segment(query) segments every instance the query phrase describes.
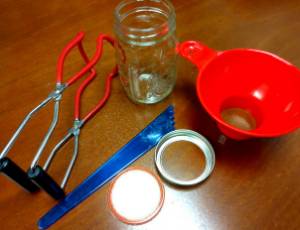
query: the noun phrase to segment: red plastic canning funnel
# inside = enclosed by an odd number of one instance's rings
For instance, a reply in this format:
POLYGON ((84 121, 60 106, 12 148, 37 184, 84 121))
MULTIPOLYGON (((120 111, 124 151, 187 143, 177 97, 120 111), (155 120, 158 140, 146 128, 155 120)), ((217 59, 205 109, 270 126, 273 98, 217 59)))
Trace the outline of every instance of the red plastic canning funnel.
POLYGON ((300 71, 293 65, 274 54, 263 51, 252 49, 235 49, 223 51, 216 51, 196 41, 186 41, 178 45, 178 52, 198 67, 199 71, 197 79, 197 91, 198 97, 204 107, 211 117, 216 120, 219 128, 225 135, 233 139, 240 140, 256 137, 274 137, 286 134, 300 127, 300 71))

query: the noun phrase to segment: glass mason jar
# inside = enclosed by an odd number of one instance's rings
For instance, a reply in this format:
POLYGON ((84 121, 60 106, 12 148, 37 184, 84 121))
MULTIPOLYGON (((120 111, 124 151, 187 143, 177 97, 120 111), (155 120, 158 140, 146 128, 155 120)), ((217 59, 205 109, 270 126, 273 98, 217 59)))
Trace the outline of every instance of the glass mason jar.
POLYGON ((117 53, 117 60, 121 81, 128 96, 135 102, 149 104, 159 102, 170 94, 175 84, 176 78, 176 43, 177 41, 175 33, 176 29, 176 20, 175 11, 171 3, 167 0, 124 0, 115 8, 115 19, 114 28, 117 39, 116 47, 117 53))

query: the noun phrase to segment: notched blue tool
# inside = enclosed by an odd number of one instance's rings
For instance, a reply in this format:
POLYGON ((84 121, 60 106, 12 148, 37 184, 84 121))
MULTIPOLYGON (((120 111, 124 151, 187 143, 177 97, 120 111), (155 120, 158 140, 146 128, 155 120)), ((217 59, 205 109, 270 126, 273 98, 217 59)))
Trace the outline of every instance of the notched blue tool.
POLYGON ((123 170, 154 147, 164 135, 174 130, 174 110, 173 106, 170 106, 154 120, 144 129, 125 145, 108 160, 63 199, 39 220, 38 225, 40 229, 44 229, 48 228, 68 212, 74 208, 100 188, 123 170))

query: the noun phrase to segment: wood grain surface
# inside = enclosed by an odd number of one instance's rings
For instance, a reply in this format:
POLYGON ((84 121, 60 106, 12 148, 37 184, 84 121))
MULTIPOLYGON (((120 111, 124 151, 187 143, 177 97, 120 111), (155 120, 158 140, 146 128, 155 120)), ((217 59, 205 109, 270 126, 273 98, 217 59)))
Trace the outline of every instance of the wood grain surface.
MULTIPOLYGON (((176 106, 176 127, 190 129, 200 132, 210 140, 216 151, 216 167, 210 178, 204 183, 196 187, 185 189, 175 187, 165 183, 166 193, 165 203, 159 215, 148 223, 140 226, 129 226, 118 221, 111 213, 107 205, 109 183, 56 223, 51 229, 130 229, 135 230, 170 229, 218 229, 300 229, 300 134, 299 130, 283 137, 270 139, 257 139, 239 142, 228 140, 223 144, 217 143, 220 134, 215 124, 208 116, 199 103, 195 91, 196 67, 181 58, 178 63, 178 77, 176 87, 172 95, 159 104, 149 106, 133 104, 126 96, 118 79, 114 79, 111 97, 105 107, 83 129, 80 138, 79 156, 66 189, 67 193, 72 190, 115 152, 143 128, 170 103, 176 106)), ((0 0, 0 7, 0 148, 3 148, 23 118, 33 107, 41 102, 54 87, 57 58, 65 44, 79 31, 87 32, 84 44, 90 56, 95 51, 95 39, 99 33, 113 34, 113 11, 119 1, 113 0, 34 1, 24 0, 0 0)), ((177 32, 179 40, 199 40, 216 50, 222 50, 240 47, 258 48, 272 52, 286 59, 300 68, 300 0, 254 0, 250 1, 242 0, 173 0, 177 16, 177 32)), ((2 175, 0 179, 0 230, 27 229, 37 229, 37 220, 56 203, 42 191, 32 195, 26 193, 2 175)), ((27 169, 52 118, 52 105, 39 113, 27 127, 9 154, 23 169, 27 169)), ((82 100, 83 112, 89 111, 103 93, 105 76, 114 64, 114 50, 106 45, 103 58, 97 66, 98 78, 86 91, 82 100)), ((46 150, 47 153, 72 125, 73 116, 74 94, 77 84, 64 94, 58 127, 46 150)), ((62 178, 72 152, 72 142, 59 153, 50 169, 50 173, 57 181, 62 178)), ((69 56, 65 69, 65 75, 69 76, 81 67, 82 63, 78 53, 74 52, 69 56)), ((153 150, 133 164, 145 167, 155 172, 153 150)), ((174 168, 178 163, 178 170, 186 171, 181 162, 173 160, 174 168)), ((198 154, 191 154, 195 161, 200 160, 198 154)))

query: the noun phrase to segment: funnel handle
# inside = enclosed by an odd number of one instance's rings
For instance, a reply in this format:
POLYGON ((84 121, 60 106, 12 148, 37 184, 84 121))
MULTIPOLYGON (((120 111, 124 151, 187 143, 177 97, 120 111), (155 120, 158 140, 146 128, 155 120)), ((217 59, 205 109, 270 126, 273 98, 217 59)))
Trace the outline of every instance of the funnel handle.
POLYGON ((177 46, 177 50, 179 54, 190 61, 197 66, 199 70, 205 66, 208 63, 217 55, 216 51, 204 45, 200 42, 196 41, 186 41, 182 43, 181 43, 177 46))

